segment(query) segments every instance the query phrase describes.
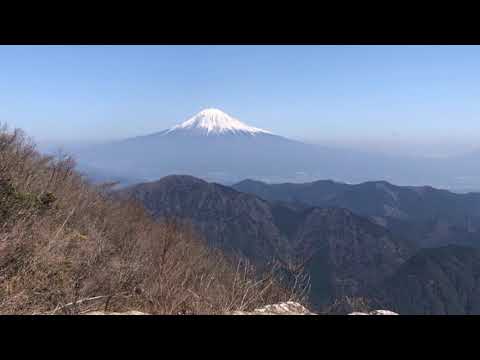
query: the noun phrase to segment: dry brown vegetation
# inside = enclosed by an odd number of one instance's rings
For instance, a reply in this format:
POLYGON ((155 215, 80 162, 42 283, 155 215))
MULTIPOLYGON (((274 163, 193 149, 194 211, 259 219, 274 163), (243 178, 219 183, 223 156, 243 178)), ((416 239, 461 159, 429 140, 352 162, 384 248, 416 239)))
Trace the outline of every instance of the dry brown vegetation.
POLYGON ((1 127, 0 132, 0 314, 78 314, 91 310, 126 311, 131 309, 157 314, 217 314, 232 310, 250 310, 256 307, 287 300, 305 301, 307 285, 304 277, 297 277, 289 289, 279 285, 276 267, 260 276, 246 260, 232 261, 216 250, 209 249, 189 228, 174 221, 155 223, 137 203, 112 198, 108 192, 109 186, 92 186, 74 170, 74 161, 66 156, 47 157, 39 154, 32 143, 18 130, 11 132, 1 127))

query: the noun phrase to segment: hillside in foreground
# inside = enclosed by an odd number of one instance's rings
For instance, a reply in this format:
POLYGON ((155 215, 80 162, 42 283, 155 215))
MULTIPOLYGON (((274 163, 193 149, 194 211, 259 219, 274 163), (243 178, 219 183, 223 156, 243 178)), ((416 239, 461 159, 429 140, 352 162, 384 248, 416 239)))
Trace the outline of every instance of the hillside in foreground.
POLYGON ((156 223, 147 215, 141 206, 133 202, 114 199, 108 195, 108 186, 92 186, 74 170, 75 164, 70 157, 47 157, 39 154, 21 131, 9 132, 4 127, 0 131, 0 314, 78 314, 95 310, 121 311, 136 310, 154 314, 217 314, 229 311, 246 310, 280 301, 299 300, 295 289, 287 290, 278 283, 273 272, 259 274, 246 260, 227 258, 217 251, 210 249, 190 230, 172 221, 156 223))

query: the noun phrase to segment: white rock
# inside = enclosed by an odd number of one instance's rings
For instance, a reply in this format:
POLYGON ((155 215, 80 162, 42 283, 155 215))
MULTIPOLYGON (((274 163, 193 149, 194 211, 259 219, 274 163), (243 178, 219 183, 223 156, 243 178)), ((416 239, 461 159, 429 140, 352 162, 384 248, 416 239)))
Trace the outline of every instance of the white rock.
POLYGON ((351 313, 347 314, 349 315, 369 315, 368 313, 360 312, 353 312, 351 313))
POLYGON ((362 312, 354 312, 347 314, 350 315, 398 315, 400 314, 387 310, 375 310, 368 313, 362 312))
POLYGON ((370 315, 398 315, 400 314, 387 310, 375 310, 371 312, 370 311, 370 315))
POLYGON ((289 302, 279 303, 277 304, 269 305, 253 310, 252 312, 236 311, 229 313, 231 315, 316 315, 310 311, 300 304, 295 302, 289 302))

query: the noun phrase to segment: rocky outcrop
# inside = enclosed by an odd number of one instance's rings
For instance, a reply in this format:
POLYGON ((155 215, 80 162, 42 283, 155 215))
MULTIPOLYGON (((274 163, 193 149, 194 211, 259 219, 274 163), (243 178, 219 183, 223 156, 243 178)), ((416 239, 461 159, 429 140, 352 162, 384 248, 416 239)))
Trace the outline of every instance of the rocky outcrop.
MULTIPOLYGON (((226 313, 225 315, 317 315, 306 308, 302 305, 296 302, 289 301, 261 307, 249 312, 245 311, 235 311, 226 313)), ((149 314, 137 311, 117 312, 92 311, 84 314, 85 315, 151 315, 149 314)), ((360 312, 353 312, 347 315, 400 315, 396 313, 388 310, 375 310, 368 313, 360 312)))
MULTIPOLYGON (((272 305, 268 305, 261 308, 256 309, 250 312, 236 311, 229 313, 229 315, 319 315, 312 312, 300 304, 295 302, 285 302, 272 305)), ((374 310, 367 313, 363 312, 353 312, 347 315, 400 315, 396 313, 388 310, 374 310)))
POLYGON ((295 302, 291 302, 286 302, 270 305, 265 306, 261 308, 256 309, 250 312, 239 311, 235 311, 228 314, 229 315, 317 315, 311 312, 306 308, 300 304, 295 302))
POLYGON ((347 315, 398 315, 400 314, 387 310, 375 310, 368 313, 362 312, 353 312, 347 315))

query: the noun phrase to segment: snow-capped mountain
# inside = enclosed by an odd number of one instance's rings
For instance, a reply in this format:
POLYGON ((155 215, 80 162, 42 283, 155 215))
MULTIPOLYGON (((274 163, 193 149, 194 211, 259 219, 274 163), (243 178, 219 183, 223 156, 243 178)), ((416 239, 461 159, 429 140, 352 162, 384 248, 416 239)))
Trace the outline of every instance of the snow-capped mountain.
POLYGON ((346 182, 361 182, 371 180, 385 180, 402 184, 422 185, 421 183, 436 185, 432 180, 431 172, 424 163, 415 163, 407 159, 395 159, 347 150, 333 149, 311 145, 289 139, 250 125, 218 109, 209 108, 202 111, 173 127, 156 133, 92 147, 75 153, 80 169, 92 177, 105 179, 108 174, 112 174, 112 179, 132 179, 128 182, 156 180, 164 176, 173 174, 192 175, 208 181, 227 183, 237 182, 247 178, 269 182, 305 182, 321 179, 329 179, 346 182), (97 169, 101 175, 92 173, 91 169, 97 169))
POLYGON ((268 131, 250 126, 233 117, 218 109, 213 108, 209 108, 204 110, 182 123, 173 127, 165 132, 165 134, 169 134, 186 131, 209 135, 240 134, 250 135, 254 136, 258 134, 265 133, 272 134, 268 131))
MULTIPOLYGON (((276 135, 269 131, 249 125, 219 109, 208 108, 170 128, 153 134, 128 139, 94 147, 77 154, 81 169, 101 169, 103 179, 105 172, 139 179, 154 180, 166 175, 175 174, 183 174, 195 176, 208 180, 222 182, 235 182, 249 176, 261 180, 281 180, 303 175, 311 166, 312 161, 318 161, 318 157, 312 157, 314 147, 276 135)), ((309 180, 302 177, 300 180, 309 180)))

